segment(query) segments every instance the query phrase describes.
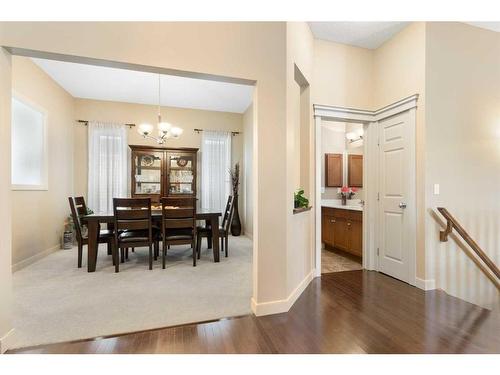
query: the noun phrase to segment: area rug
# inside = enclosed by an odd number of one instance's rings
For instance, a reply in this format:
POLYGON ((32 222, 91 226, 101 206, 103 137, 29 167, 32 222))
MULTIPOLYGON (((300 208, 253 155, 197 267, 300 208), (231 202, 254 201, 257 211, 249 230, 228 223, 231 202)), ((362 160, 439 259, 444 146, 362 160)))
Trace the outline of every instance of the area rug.
POLYGON ((128 262, 120 264, 120 272, 115 274, 111 259, 107 254, 105 246, 99 249, 96 273, 86 272, 86 247, 84 247, 84 263, 82 269, 77 269, 77 249, 58 251, 13 274, 14 306, 14 348, 104 336, 188 323, 249 314, 252 289, 252 241, 245 237, 229 237, 230 254, 227 258, 222 255, 220 263, 214 263, 212 250, 207 250, 205 240, 201 258, 196 267, 192 266, 191 250, 185 246, 174 246, 168 251, 167 269, 162 269, 160 259, 154 263, 154 270, 148 270, 148 248, 141 248, 130 254, 128 262))

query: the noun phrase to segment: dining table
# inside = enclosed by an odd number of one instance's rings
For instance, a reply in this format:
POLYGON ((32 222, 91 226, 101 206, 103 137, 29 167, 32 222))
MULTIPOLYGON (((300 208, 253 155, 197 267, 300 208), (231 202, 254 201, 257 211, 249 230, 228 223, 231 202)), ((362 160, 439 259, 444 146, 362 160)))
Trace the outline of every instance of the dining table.
MULTIPOLYGON (((88 251, 87 272, 95 272, 96 268, 98 248, 98 240, 101 227, 101 224, 105 223, 112 226, 115 221, 113 212, 99 212, 81 216, 82 223, 87 225, 88 231, 88 251)), ((204 220, 207 226, 211 226, 211 239, 208 240, 209 246, 213 247, 214 262, 220 262, 219 231, 219 219, 222 215, 220 211, 213 209, 206 209, 197 209, 196 216, 196 220, 204 220)), ((153 208, 151 211, 153 223, 161 227, 162 213, 161 208, 153 208)))

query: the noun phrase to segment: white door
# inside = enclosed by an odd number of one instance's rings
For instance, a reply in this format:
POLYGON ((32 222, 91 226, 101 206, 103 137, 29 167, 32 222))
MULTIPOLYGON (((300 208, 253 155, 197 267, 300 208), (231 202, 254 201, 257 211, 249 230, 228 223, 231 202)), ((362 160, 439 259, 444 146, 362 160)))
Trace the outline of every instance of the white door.
POLYGON ((415 182, 414 151, 414 145, 409 143, 414 141, 414 110, 408 110, 394 116, 379 121, 379 153, 380 157, 379 194, 380 205, 379 210, 379 271, 409 283, 414 283, 414 274, 410 268, 415 266, 412 252, 415 252, 414 239, 414 221, 412 217, 414 211, 414 189, 411 185, 415 182))

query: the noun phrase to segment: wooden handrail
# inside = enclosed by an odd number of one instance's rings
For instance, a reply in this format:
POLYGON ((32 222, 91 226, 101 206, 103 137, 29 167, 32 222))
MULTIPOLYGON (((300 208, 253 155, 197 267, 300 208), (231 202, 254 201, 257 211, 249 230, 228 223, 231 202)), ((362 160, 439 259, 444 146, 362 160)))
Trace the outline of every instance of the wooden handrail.
POLYGON ((496 276, 500 280, 500 270, 479 246, 470 236, 466 231, 450 213, 447 209, 442 207, 438 207, 437 209, 444 217, 447 221, 447 225, 445 230, 440 231, 440 242, 447 242, 448 236, 452 231, 454 229, 472 249, 476 254, 496 276))

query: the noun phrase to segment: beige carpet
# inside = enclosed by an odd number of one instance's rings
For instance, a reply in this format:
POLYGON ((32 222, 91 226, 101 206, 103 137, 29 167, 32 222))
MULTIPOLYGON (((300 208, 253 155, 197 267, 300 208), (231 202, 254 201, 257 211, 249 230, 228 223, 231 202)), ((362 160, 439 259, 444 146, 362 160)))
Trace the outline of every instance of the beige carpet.
MULTIPOLYGON (((120 272, 116 275, 110 259, 106 254, 105 246, 100 248, 96 273, 86 273, 86 259, 82 269, 76 268, 77 258, 76 249, 59 251, 15 273, 13 277, 14 305, 15 348, 115 334, 246 314, 251 313, 250 300, 252 292, 252 241, 245 237, 229 237, 230 253, 228 259, 221 255, 221 263, 213 263, 212 250, 206 249, 206 239, 203 243, 202 256, 196 267, 192 267, 191 250, 184 246, 171 247, 167 261, 167 268, 163 271, 160 260, 156 261, 152 271, 148 270, 147 249, 136 249, 136 253, 130 253, 128 262, 120 265, 120 272)), ((86 247, 83 252, 86 258, 86 247)))

